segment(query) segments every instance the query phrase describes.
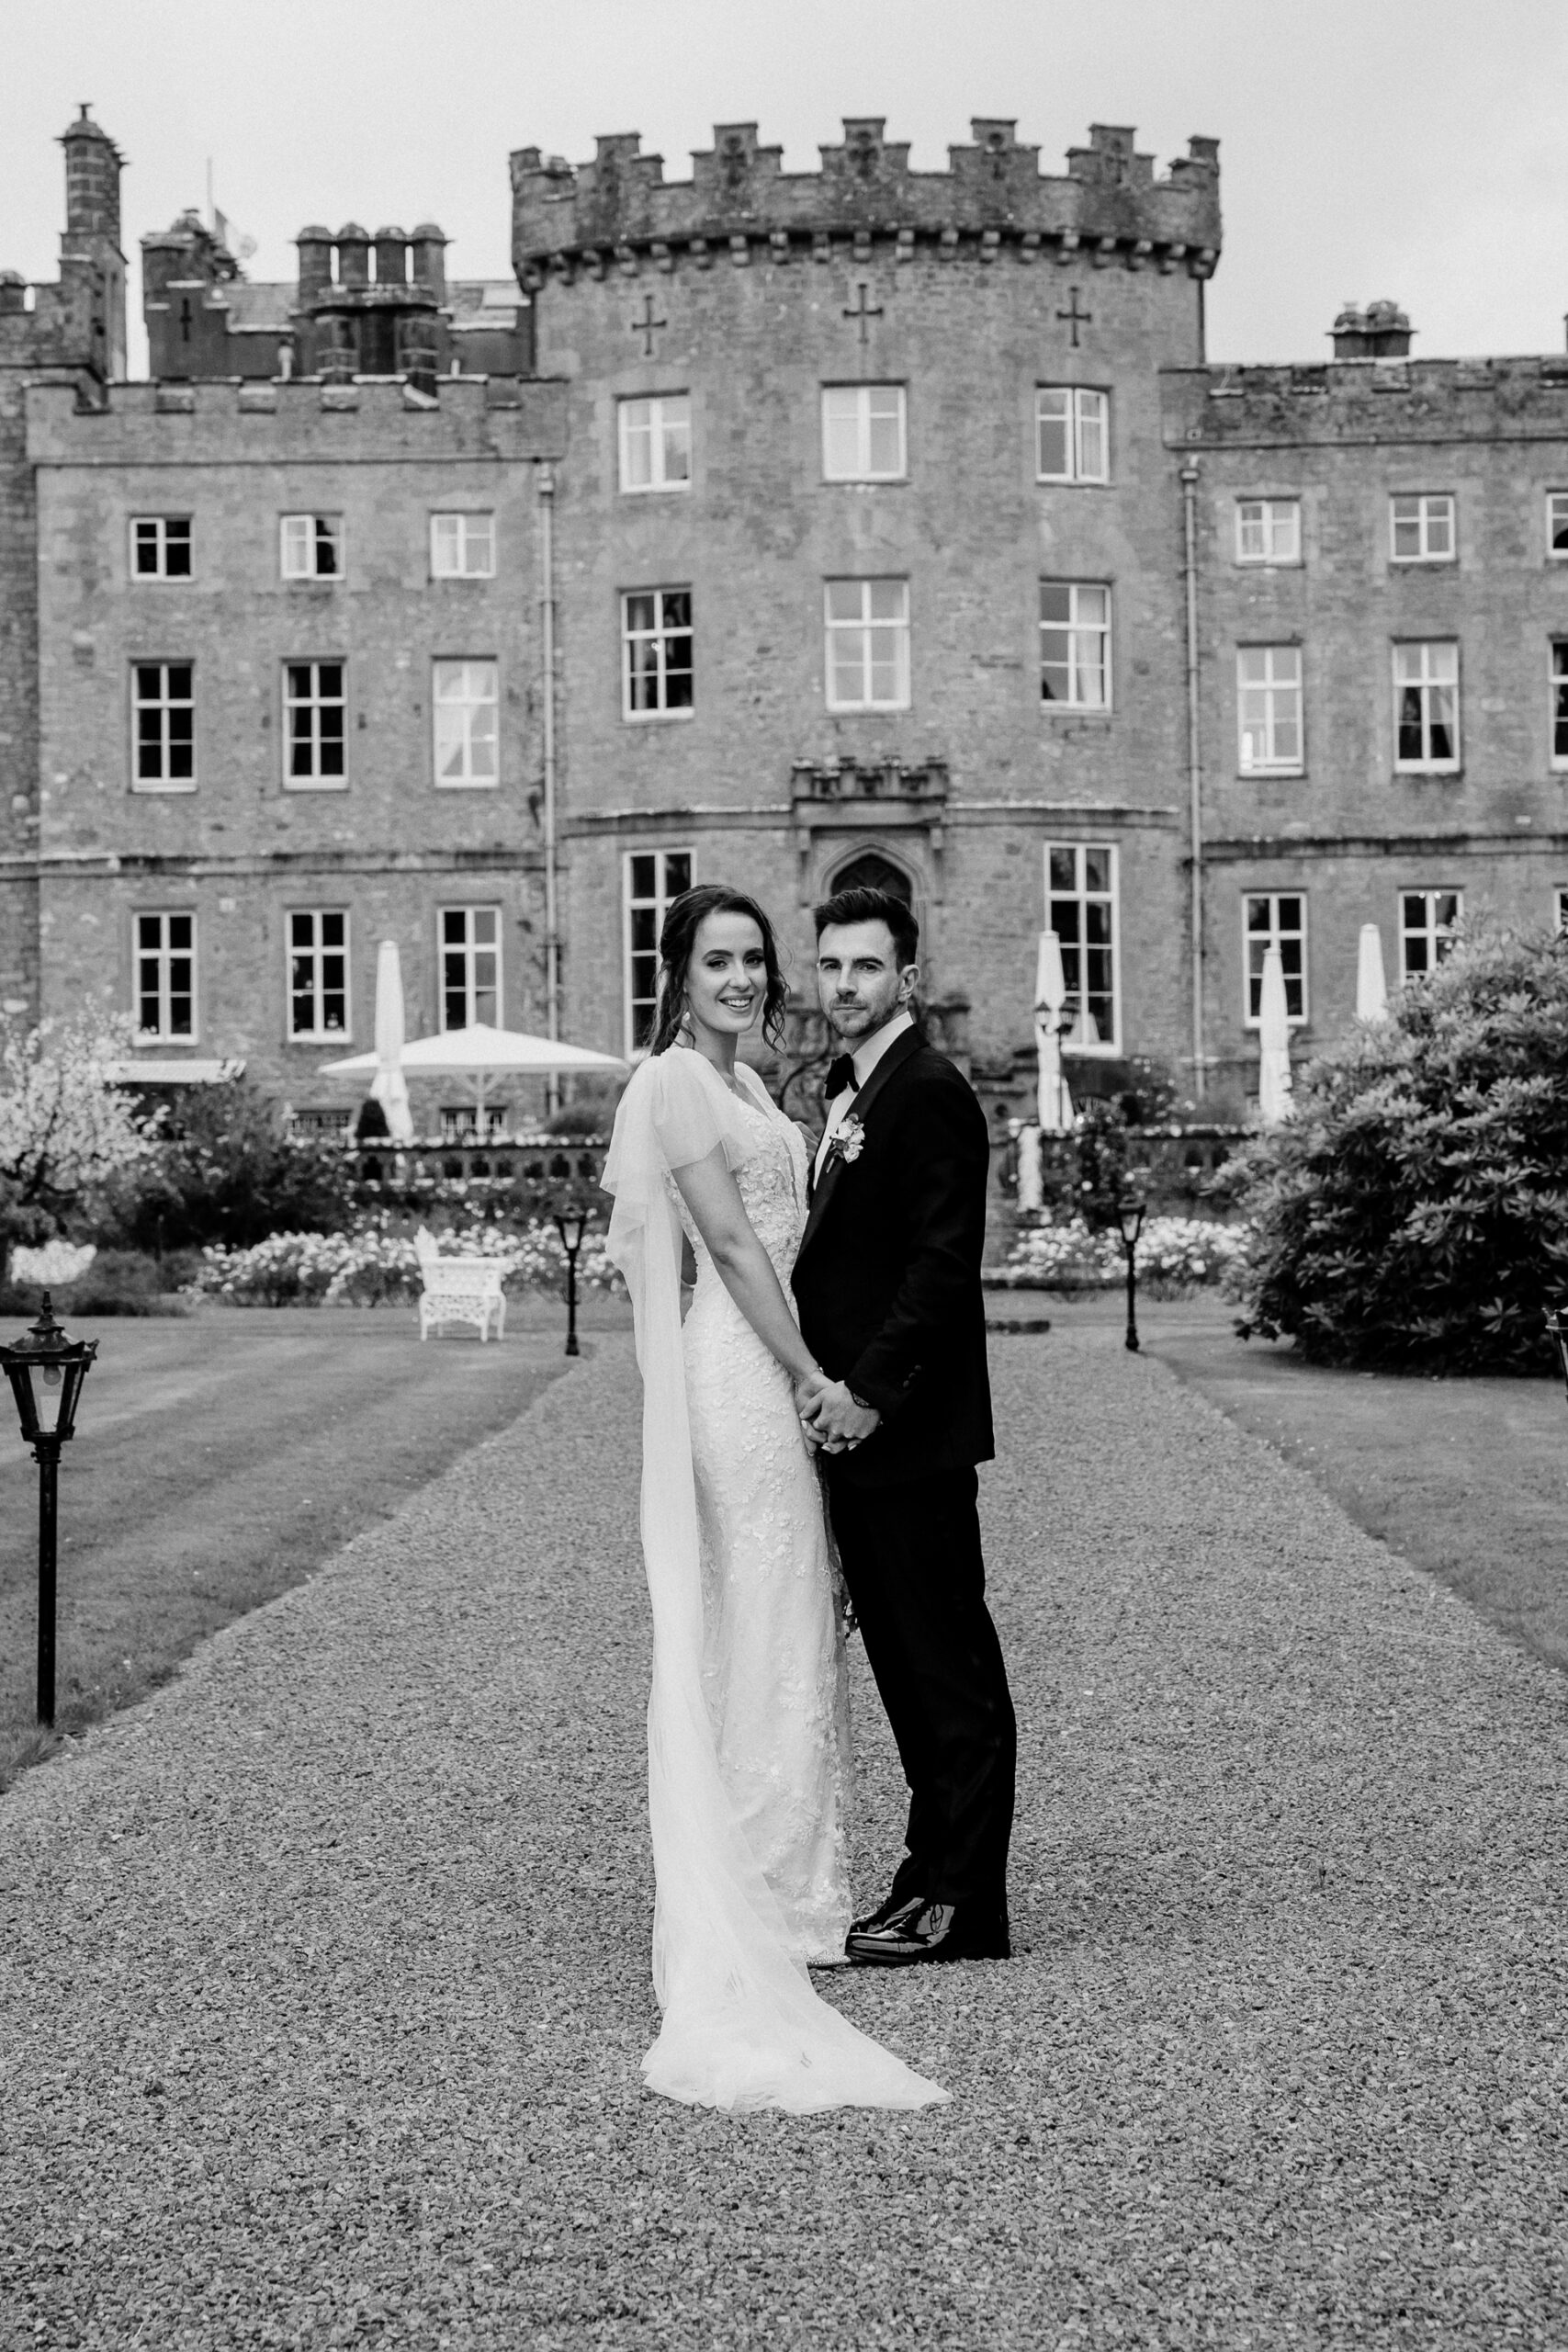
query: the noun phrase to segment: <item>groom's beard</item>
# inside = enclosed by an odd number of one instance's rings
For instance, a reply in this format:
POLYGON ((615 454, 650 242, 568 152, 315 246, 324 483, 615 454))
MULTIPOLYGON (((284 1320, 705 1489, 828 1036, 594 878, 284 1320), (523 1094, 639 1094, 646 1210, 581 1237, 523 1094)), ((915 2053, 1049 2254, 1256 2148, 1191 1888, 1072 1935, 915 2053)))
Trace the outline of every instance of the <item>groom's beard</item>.
POLYGON ((845 1004, 831 1003, 822 1008, 829 1025, 840 1039, 852 1041, 857 1045, 866 1042, 906 1008, 896 998, 892 1004, 880 1012, 857 1001, 845 1004))

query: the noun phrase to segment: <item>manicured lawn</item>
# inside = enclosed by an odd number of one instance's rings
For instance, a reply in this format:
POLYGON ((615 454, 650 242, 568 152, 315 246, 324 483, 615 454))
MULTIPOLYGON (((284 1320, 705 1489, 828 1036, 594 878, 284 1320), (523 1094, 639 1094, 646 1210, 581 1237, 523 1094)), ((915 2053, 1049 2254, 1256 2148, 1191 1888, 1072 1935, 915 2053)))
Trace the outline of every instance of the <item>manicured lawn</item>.
MULTIPOLYGON (((1568 1668, 1568 1402, 1559 1381, 1361 1374, 1305 1365, 1291 1345, 1235 1340, 1233 1310, 1222 1302, 1140 1302, 1139 1323, 1145 1348, 1225 1414, 1304 1470, 1358 1524, 1444 1581, 1508 1636, 1559 1668, 1568 1668)), ((1089 1321, 1120 1324, 1122 1309, 1110 1303, 1041 1302, 1059 1330, 1089 1321)))
MULTIPOLYGON (((37 1468, 22 1447, 6 1394, 0 1442, 0 1784, 69 1733, 142 1697, 208 1634, 309 1575, 324 1558, 481 1439, 510 1422, 563 1367, 564 1309, 531 1299, 513 1306, 507 1339, 481 1347, 470 1333, 420 1341, 412 1310, 204 1310, 187 1319, 78 1321, 71 1328, 102 1343, 84 1391, 77 1435, 61 1457, 58 1724, 53 1741, 35 1727, 37 1468)), ((584 1326, 624 1320, 625 1308, 595 1301, 584 1326)))

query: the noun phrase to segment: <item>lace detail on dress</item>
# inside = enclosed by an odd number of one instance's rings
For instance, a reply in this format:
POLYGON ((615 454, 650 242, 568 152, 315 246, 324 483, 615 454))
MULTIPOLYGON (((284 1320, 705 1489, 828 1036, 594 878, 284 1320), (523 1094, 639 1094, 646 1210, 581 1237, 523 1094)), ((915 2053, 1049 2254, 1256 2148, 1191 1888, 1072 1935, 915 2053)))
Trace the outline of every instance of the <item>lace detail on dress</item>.
MULTIPOLYGON (((699 1519, 704 1608, 704 1689, 724 1781, 752 1850, 806 1958, 839 1960, 851 1915, 846 1838, 851 1771, 848 1691, 838 1586, 829 1555, 818 1473, 798 1425, 791 1381, 736 1307, 670 1179, 695 1258, 698 1282, 682 1335, 699 1519)), ((747 1214, 790 1299, 789 1278, 805 1223, 807 1148, 793 1121, 738 1092, 739 1106, 758 1147, 735 1172, 747 1214)))

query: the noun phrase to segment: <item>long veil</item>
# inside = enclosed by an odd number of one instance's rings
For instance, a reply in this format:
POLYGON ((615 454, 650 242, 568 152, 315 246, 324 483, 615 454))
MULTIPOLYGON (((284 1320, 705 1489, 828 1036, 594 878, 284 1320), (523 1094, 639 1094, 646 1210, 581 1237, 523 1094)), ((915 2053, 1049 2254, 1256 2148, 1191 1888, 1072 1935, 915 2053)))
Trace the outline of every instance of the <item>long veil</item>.
POLYGON ((608 1247, 631 1292, 644 1392, 641 1527, 653 1622, 652 1682, 649 1705, 649 1817, 657 1881, 652 1962, 662 2028, 642 2067, 649 2087, 685 2102, 737 2111, 769 2106, 803 2113, 841 2105, 914 2109, 947 2098, 816 1996, 804 1965, 790 1951, 784 1917, 750 1848, 724 1788, 701 1681, 703 1623, 697 1510, 687 1408, 680 1309, 681 1224, 667 1174, 722 1149, 728 1167, 738 1168, 754 1148, 733 1096, 701 1055, 677 1046, 641 1064, 620 1102, 603 1183, 615 1196, 608 1247))

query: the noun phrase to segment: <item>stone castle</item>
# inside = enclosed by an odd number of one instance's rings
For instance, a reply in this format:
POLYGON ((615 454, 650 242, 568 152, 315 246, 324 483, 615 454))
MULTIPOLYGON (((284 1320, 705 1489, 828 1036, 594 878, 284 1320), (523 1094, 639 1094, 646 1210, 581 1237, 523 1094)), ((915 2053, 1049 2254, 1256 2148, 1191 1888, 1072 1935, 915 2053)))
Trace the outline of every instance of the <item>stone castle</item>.
POLYGON ((933 1033, 970 1072, 1000 1133, 1031 1092, 1035 935, 1048 922, 1064 942, 1076 1089, 1107 1091, 1147 1058, 1222 1118, 1256 1094, 1261 958, 1278 944, 1303 1053, 1350 1022, 1361 923, 1378 923, 1392 985, 1431 964, 1467 915, 1544 928, 1568 914, 1568 357, 1416 361, 1395 305, 1347 306, 1326 360, 1280 368, 1205 362, 1203 292, 1221 254, 1218 145, 1201 138, 1162 175, 1124 129, 1097 126, 1055 177, 1005 120, 978 119, 943 173, 916 174, 878 119, 850 120, 815 174, 787 174, 750 124, 722 126, 682 181, 622 135, 577 168, 527 147, 512 156, 514 283, 454 281, 439 228, 303 230, 294 285, 254 285, 197 215, 141 242, 151 380, 126 382, 118 152, 86 113, 66 132, 67 224, 57 286, 0 278, 0 995, 18 1015, 105 1001, 133 1014, 149 1070, 197 1072, 240 1059, 318 1127, 346 1123, 358 1094, 320 1064, 370 1039, 378 942, 400 942, 412 1033, 484 1018, 626 1054, 646 1036, 661 910, 690 879, 732 879, 776 910, 797 988, 809 988, 810 902, 846 877, 878 879, 918 905, 933 1033))

